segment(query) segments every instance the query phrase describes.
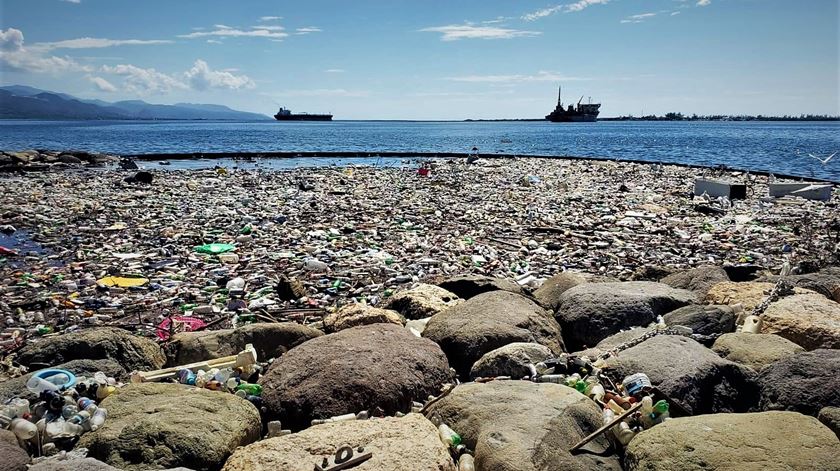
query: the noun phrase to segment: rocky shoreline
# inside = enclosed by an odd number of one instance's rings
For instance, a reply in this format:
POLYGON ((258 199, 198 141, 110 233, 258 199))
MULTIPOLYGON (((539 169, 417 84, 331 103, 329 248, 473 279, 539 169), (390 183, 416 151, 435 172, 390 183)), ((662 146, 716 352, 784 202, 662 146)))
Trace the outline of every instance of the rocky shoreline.
POLYGON ((831 471, 840 468, 840 222, 837 189, 829 201, 768 197, 768 178, 736 172, 604 161, 440 159, 423 164, 425 169, 359 167, 254 171, 225 168, 202 171, 156 171, 90 170, 0 175, 0 312, 4 316, 0 425, 0 469, 98 469, 289 470, 335 469, 349 452, 357 470, 748 469, 756 466, 831 471), (727 200, 692 196, 695 176, 715 177, 747 184, 747 199, 727 200), (47 367, 72 373, 80 385, 44 393, 26 385, 47 367), (581 440, 614 419, 615 427, 572 452, 581 440), (194 365, 233 357, 231 366, 194 365), (256 362, 241 360, 250 351, 256 362))

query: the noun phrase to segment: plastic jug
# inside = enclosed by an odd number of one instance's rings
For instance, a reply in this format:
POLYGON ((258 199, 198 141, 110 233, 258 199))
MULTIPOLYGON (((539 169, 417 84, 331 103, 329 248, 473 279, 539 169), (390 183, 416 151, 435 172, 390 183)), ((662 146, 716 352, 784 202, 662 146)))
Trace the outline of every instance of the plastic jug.
POLYGON ((743 326, 741 331, 745 333, 758 333, 761 329, 763 323, 760 317, 752 315, 745 317, 743 326))

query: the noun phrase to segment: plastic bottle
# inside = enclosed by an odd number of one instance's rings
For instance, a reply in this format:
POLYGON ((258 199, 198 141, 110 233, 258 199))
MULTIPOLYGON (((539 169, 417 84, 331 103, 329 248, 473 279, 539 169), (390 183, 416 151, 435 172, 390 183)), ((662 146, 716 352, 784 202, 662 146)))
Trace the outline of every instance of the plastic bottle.
POLYGON ((190 370, 185 368, 178 371, 179 383, 189 385, 196 385, 196 374, 190 370))
POLYGON ((26 387, 34 394, 39 395, 45 391, 56 391, 59 389, 57 385, 42 378, 33 375, 26 383, 26 387))
POLYGON ((107 409, 101 407, 96 409, 92 416, 90 418, 90 426, 92 431, 96 430, 103 425, 107 417, 107 409))
POLYGON ((261 396, 262 392, 262 386, 258 384, 248 383, 241 383, 235 388, 238 390, 243 390, 249 395, 261 396))
POLYGON ((17 398, 10 401, 9 406, 13 408, 17 416, 23 416, 30 413, 30 404, 28 400, 24 399, 17 398))
POLYGON ((10 429, 19 440, 29 440, 37 435, 37 426, 33 423, 21 418, 14 418, 10 424, 10 429))
POLYGON ((232 279, 227 282, 226 287, 229 291, 239 291, 244 290, 245 286, 245 281, 242 277, 237 277, 232 279))
POLYGON ((98 400, 102 400, 112 394, 116 391, 116 387, 109 385, 103 385, 105 386, 100 386, 97 390, 96 396, 98 400))
POLYGON ((654 411, 653 424, 658 424, 670 419, 669 410, 669 405, 666 400, 661 400, 656 403, 653 406, 654 411))
POLYGON ((267 438, 271 438, 275 437, 280 436, 282 430, 282 426, 280 420, 276 420, 272 421, 269 421, 267 425, 267 438))
POLYGON ((446 444, 451 447, 455 447, 461 443, 461 437, 457 433, 444 423, 441 423, 438 428, 440 439, 441 437, 442 442, 446 444))
POLYGON ((602 413, 603 425, 607 425, 615 419, 616 415, 611 409, 607 408, 605 408, 602 413))
POLYGON ((458 461, 458 471, 475 471, 475 467, 474 460, 473 456, 465 453, 461 455, 458 461))
POLYGON ((653 402, 651 396, 645 396, 641 401, 641 406, 640 411, 641 415, 640 420, 644 429, 650 428, 653 424, 653 415, 654 411, 653 402))
POLYGON ((547 383, 566 384, 567 379, 565 375, 557 374, 546 374, 538 377, 536 381, 542 383, 547 383))
POLYGON ((77 406, 79 410, 95 410, 96 406, 96 403, 92 400, 88 398, 80 398, 77 402, 77 406))
POLYGON ((626 446, 635 435, 635 432, 632 431, 627 423, 622 421, 616 426, 612 428, 613 432, 617 439, 622 445, 626 446))
POLYGON ((65 405, 62 410, 62 416, 65 420, 70 418, 77 414, 79 412, 79 408, 75 405, 65 405))

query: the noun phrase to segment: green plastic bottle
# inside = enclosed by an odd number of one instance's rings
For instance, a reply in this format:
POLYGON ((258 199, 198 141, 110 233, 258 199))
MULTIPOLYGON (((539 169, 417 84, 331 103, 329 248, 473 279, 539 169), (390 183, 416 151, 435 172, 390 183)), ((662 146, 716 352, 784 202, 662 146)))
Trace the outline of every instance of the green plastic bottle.
POLYGON ((261 396, 262 392, 262 386, 258 384, 252 383, 240 383, 236 388, 237 391, 245 391, 249 395, 257 396, 261 396))

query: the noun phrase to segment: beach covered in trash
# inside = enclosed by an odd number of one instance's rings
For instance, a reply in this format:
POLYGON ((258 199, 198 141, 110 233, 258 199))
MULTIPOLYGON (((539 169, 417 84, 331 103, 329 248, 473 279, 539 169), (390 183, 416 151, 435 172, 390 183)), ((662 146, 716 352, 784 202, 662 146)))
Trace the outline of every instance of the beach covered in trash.
MULTIPOLYGON (((120 469, 160 469, 182 466, 194 469, 336 469, 353 458, 356 469, 678 469, 657 466, 676 459, 655 445, 669 439, 696 447, 680 466, 699 460, 753 464, 751 456, 720 456, 713 440, 747 440, 744 436, 704 437, 702 429, 735 423, 785 462, 810 464, 802 469, 833 469, 840 443, 824 423, 837 425, 838 384, 821 369, 840 360, 840 192, 830 187, 828 201, 795 196, 771 197, 769 185, 783 182, 742 172, 622 162, 523 158, 519 159, 431 159, 398 166, 357 166, 266 170, 225 167, 203 170, 143 170, 85 169, 0 175, 0 310, 5 320, 0 340, 4 355, 0 400, 18 398, 3 412, 22 447, 42 466, 57 463, 39 456, 75 449, 64 459, 96 458, 120 469), (694 193, 696 177, 742 184, 746 194, 732 199, 694 193), (73 388, 42 385, 29 374, 53 367, 69 372, 93 397, 73 388), (797 440, 782 446, 773 429, 788 427, 809 438, 810 458, 797 451, 797 440), (197 430, 186 438, 172 431, 175 423, 199 429, 201 420, 226 423, 215 437, 197 430), (51 398, 76 394, 74 409, 49 412, 51 398), (147 436, 159 436, 165 450, 134 453, 147 436), (79 395, 100 402, 85 417, 79 395), (29 417, 44 417, 45 430, 31 428, 29 417), (610 423, 610 432, 584 439, 610 423), (819 390, 796 388, 807 379, 819 390), (140 414, 148 401, 160 410, 140 414), (202 444, 200 451, 183 444, 190 439, 202 444), (48 410, 35 413, 39 398, 48 410)), ((805 185, 805 196, 822 195, 824 188, 805 185)))

